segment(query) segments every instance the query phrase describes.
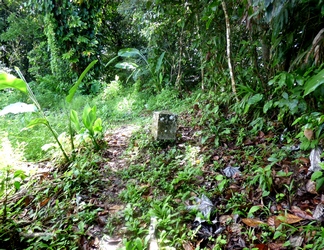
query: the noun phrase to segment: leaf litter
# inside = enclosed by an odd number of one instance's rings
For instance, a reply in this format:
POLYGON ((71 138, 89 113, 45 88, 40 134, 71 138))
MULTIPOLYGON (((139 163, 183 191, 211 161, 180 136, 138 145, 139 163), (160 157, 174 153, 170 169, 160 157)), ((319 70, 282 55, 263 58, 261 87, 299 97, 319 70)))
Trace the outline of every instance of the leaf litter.
MULTIPOLYGON (((269 162, 271 155, 267 147, 272 147, 271 142, 275 135, 271 132, 267 134, 261 131, 255 138, 248 138, 239 146, 229 140, 223 140, 217 148, 212 144, 215 138, 207 139, 203 145, 197 132, 202 131, 199 126, 192 128, 187 125, 180 124, 178 131, 179 135, 177 141, 170 145, 166 143, 159 148, 161 154, 166 156, 164 162, 166 166, 174 161, 166 157, 174 148, 184 151, 188 145, 201 147, 198 153, 204 155, 205 161, 195 160, 195 164, 201 164, 202 176, 196 176, 190 180, 194 184, 200 186, 200 190, 205 190, 205 194, 194 193, 190 196, 197 202, 186 207, 199 211, 204 217, 193 216, 191 221, 187 221, 189 230, 196 231, 195 237, 187 239, 182 245, 183 249, 192 249, 199 248, 213 249, 215 243, 214 239, 221 235, 227 240, 224 249, 241 249, 245 247, 252 246, 257 249, 288 249, 285 244, 288 238, 272 236, 280 228, 289 228, 285 225, 291 225, 296 228, 312 223, 320 226, 323 221, 324 200, 321 192, 317 191, 308 173, 317 169, 319 162, 319 151, 312 152, 309 160, 297 150, 293 150, 283 158, 269 162), (269 189, 266 196, 260 182, 265 179, 255 179, 255 170, 250 167, 257 164, 259 169, 264 169, 268 164, 273 164, 268 176, 269 180, 269 189), (255 154, 245 154, 252 147, 254 151, 264 155, 260 157, 255 154), (253 206, 261 207, 250 214, 246 212, 253 206), (225 186, 221 191, 222 181, 225 186), (224 166, 217 169, 217 165, 224 166), (271 236, 265 237, 269 232, 271 236), (229 202, 233 207, 228 207, 229 202)), ((118 249, 121 245, 123 240, 129 233, 124 225, 116 223, 113 231, 107 232, 107 218, 121 213, 127 205, 120 198, 120 193, 128 187, 132 181, 128 180, 124 181, 118 173, 122 170, 129 168, 131 164, 141 164, 147 168, 153 163, 154 159, 149 155, 143 153, 149 145, 139 146, 137 140, 129 139, 134 137, 134 131, 139 134, 138 127, 125 126, 104 136, 108 146, 101 154, 102 159, 96 162, 99 167, 99 173, 97 177, 103 183, 97 187, 97 191, 93 192, 83 190, 81 194, 76 194, 75 210, 71 214, 82 211, 84 206, 92 206, 94 211, 98 209, 95 222, 85 227, 85 234, 80 236, 79 243, 80 249, 118 249), (132 150, 128 151, 130 144, 132 150)), ((33 211, 54 205, 56 199, 64 192, 59 188, 53 196, 46 197, 37 203, 28 194, 25 198, 25 207, 29 210, 18 219, 27 221, 26 225, 30 225, 33 221, 33 211)), ((296 247, 303 247, 312 242, 313 234, 304 234, 298 230, 289 236, 289 241, 296 247)), ((154 187, 152 183, 143 183, 142 197, 149 201, 153 199, 154 187)), ((40 175, 38 181, 51 180, 51 174, 40 175)), ((47 224, 46 220, 51 221, 45 217, 43 223, 47 224)), ((137 180, 133 180, 136 185, 140 184, 137 180)), ((170 183, 174 176, 169 176, 170 183)), ((177 185, 177 189, 181 190, 181 186, 177 185)), ((179 165, 183 167, 184 161, 179 165)), ((149 225, 143 225, 148 229, 149 225)), ((189 119, 184 116, 183 120, 189 119)))

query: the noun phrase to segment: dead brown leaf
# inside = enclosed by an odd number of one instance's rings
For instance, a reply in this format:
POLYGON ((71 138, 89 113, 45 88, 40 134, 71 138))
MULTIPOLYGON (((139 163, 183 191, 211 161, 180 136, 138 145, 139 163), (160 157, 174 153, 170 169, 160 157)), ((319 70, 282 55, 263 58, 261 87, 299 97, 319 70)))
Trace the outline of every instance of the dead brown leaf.
POLYGON ((270 243, 269 245, 269 249, 272 250, 282 250, 287 248, 283 247, 283 243, 270 243))
POLYGON ((313 130, 311 129, 305 129, 304 132, 305 137, 309 140, 312 140, 313 136, 313 130))
POLYGON ((306 165, 310 163, 310 162, 309 158, 304 157, 300 157, 299 159, 298 157, 298 161, 302 162, 300 163, 306 164, 306 165))
MULTIPOLYGON (((283 222, 287 223, 288 224, 292 224, 302 221, 300 220, 304 220, 304 219, 300 217, 293 214, 287 214, 289 213, 285 214, 285 216, 283 216, 284 220, 283 222)), ((280 219, 282 218, 281 216, 280 219)))
POLYGON ((254 247, 260 250, 269 250, 269 247, 265 244, 256 244, 254 247))
POLYGON ((314 219, 312 215, 308 214, 307 212, 302 210, 298 207, 297 206, 293 206, 291 209, 291 210, 293 213, 295 215, 301 218, 305 219, 312 220, 314 219))
POLYGON ((267 222, 269 226, 278 227, 281 223, 280 219, 279 221, 277 217, 278 216, 272 216, 268 218, 267 222))
POLYGON ((193 245, 189 242, 184 242, 183 245, 183 249, 186 250, 194 250, 195 249, 193 245))
POLYGON ((248 226, 252 227, 256 227, 262 225, 263 223, 263 225, 267 224, 259 220, 251 218, 243 218, 242 220, 244 224, 246 224, 248 226))
POLYGON ((316 207, 314 212, 313 214, 313 218, 317 220, 319 220, 323 217, 324 213, 323 214, 324 209, 324 205, 321 203, 319 203, 316 207))
POLYGON ((113 205, 109 207, 109 210, 111 214, 114 214, 123 209, 124 209, 124 206, 122 205, 113 205))
POLYGON ((224 225, 229 222, 233 219, 231 215, 223 215, 219 217, 219 220, 220 224, 224 225))
POLYGON ((314 181, 310 180, 308 180, 305 187, 306 187, 307 192, 308 192, 312 194, 317 194, 316 187, 316 183, 314 181))
POLYGON ((42 207, 46 205, 49 201, 51 198, 47 198, 41 202, 40 205, 42 207))

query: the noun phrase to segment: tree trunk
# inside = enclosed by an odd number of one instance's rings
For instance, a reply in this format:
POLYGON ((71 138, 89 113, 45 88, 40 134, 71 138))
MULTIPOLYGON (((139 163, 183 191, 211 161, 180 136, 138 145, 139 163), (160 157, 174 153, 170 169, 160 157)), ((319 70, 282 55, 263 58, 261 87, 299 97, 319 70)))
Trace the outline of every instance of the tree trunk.
POLYGON ((225 17, 226 27, 226 33, 227 49, 227 53, 228 65, 230 73, 231 83, 232 87, 232 91, 235 96, 236 100, 238 101, 237 93, 236 89, 236 85, 234 75, 232 66, 231 61, 231 55, 230 44, 231 46, 230 39, 230 25, 229 18, 227 12, 226 5, 224 1, 224 0, 221 1, 225 17))

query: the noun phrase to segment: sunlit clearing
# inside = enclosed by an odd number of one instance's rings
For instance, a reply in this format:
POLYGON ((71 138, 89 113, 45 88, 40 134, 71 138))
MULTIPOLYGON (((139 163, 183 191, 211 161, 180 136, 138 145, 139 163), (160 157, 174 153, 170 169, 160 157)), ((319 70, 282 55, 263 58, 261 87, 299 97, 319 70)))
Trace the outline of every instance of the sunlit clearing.
POLYGON ((0 170, 9 167, 17 168, 23 160, 23 149, 24 145, 22 144, 18 146, 18 149, 14 149, 12 146, 10 141, 9 141, 7 133, 1 133, 0 136, 1 141, 0 150, 0 170))

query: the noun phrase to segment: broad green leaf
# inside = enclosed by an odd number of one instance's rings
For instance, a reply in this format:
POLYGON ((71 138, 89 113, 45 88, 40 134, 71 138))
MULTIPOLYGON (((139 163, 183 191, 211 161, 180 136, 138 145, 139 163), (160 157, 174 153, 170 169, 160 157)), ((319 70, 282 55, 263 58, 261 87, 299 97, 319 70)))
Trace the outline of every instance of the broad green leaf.
POLYGON ((252 96, 251 96, 248 101, 248 104, 252 105, 259 102, 261 99, 262 101, 263 95, 264 94, 256 94, 252 96))
POLYGON ((136 249, 143 249, 143 247, 144 247, 141 239, 140 238, 136 238, 135 243, 136 249))
POLYGON ((218 181, 220 181, 224 179, 224 176, 222 175, 218 175, 214 178, 218 181))
POLYGON ((289 97, 287 93, 285 92, 283 92, 282 95, 283 98, 287 100, 288 100, 289 97))
POLYGON ((249 211, 248 213, 248 217, 249 217, 253 216, 253 213, 257 211, 262 207, 258 206, 252 206, 249 211))
POLYGON ((286 73, 284 72, 280 74, 280 77, 278 83, 279 87, 282 87, 286 85, 286 73))
POLYGON ((299 117, 292 123, 292 127, 293 126, 298 123, 303 119, 305 118, 302 116, 300 117, 299 117))
POLYGON ((80 125, 80 124, 77 112, 75 110, 71 110, 70 115, 70 117, 71 121, 75 128, 78 133, 81 130, 80 125))
POLYGON ((268 197, 270 193, 270 191, 267 191, 263 190, 262 196, 264 197, 268 197))
POLYGON ((160 72, 159 77, 159 83, 161 84, 163 80, 163 77, 162 72, 160 72))
POLYGON ((286 172, 281 170, 277 172, 276 171, 276 176, 283 177, 287 177, 293 174, 292 172, 286 172))
POLYGON ((123 48, 125 49, 120 49, 118 52, 118 56, 125 57, 139 56, 141 56, 141 54, 138 49, 134 48, 123 48))
POLYGON ((299 103, 297 99, 294 99, 288 102, 288 106, 290 110, 291 114, 295 114, 298 110, 298 103, 299 103))
POLYGON ((164 51, 160 56, 157 62, 156 66, 155 73, 158 73, 160 71, 162 64, 165 53, 164 51))
POLYGON ((93 125, 93 130, 96 132, 100 132, 98 133, 102 132, 103 128, 102 126, 102 122, 101 118, 100 118, 96 119, 96 120, 93 125))
POLYGON ((276 231, 273 237, 273 239, 276 239, 282 236, 284 234, 280 231, 276 231))
POLYGON ((135 48, 126 48, 119 50, 118 55, 118 56, 125 57, 130 57, 139 56, 144 60, 147 65, 149 65, 148 61, 146 59, 143 54, 141 54, 139 50, 135 48))
POLYGON ((15 181, 14 184, 15 189, 18 190, 20 189, 21 183, 19 181, 15 181))
POLYGON ((314 181, 323 176, 323 172, 319 171, 316 171, 312 174, 311 179, 312 180, 314 181))
POLYGON ((246 114, 248 111, 251 105, 250 104, 246 104, 244 109, 243 114, 246 114))
POLYGON ((5 189, 5 184, 4 186, 5 182, 3 181, 1 182, 0 183, 0 197, 1 197, 5 189))
POLYGON ((134 63, 130 62, 120 62, 122 63, 118 63, 114 66, 117 68, 119 68, 129 70, 134 70, 139 67, 138 66, 138 65, 134 63))
POLYGON ((266 113, 267 113, 267 112, 273 105, 273 101, 271 100, 267 102, 266 102, 263 108, 263 112, 266 113))
POLYGON ((305 96, 313 92, 317 88, 324 83, 324 69, 317 74, 309 79, 305 84, 304 92, 304 96, 305 96))
POLYGON ((75 84, 69 91, 69 93, 67 97, 66 96, 66 101, 69 103, 71 103, 72 100, 76 92, 76 91, 81 83, 83 79, 89 70, 96 64, 98 60, 93 60, 95 61, 92 61, 82 73, 75 84))
POLYGON ((322 177, 316 180, 316 189, 317 191, 323 186, 324 182, 324 177, 322 177))
POLYGON ((0 89, 13 88, 17 90, 24 92, 22 93, 27 93, 27 87, 25 82, 21 79, 17 78, 14 76, 10 74, 6 73, 0 73, 0 89))
POLYGON ((278 77, 279 76, 276 76, 268 82, 268 85, 272 86, 270 85, 272 85, 277 81, 278 77))
POLYGON ((96 106, 95 106, 92 108, 91 108, 87 105, 84 109, 82 119, 85 126, 89 131, 92 131, 93 129, 92 127, 96 119, 96 106))
POLYGON ((83 123, 88 130, 91 126, 91 123, 89 118, 89 114, 91 111, 90 105, 89 107, 88 105, 84 107, 83 112, 82 119, 83 123))
POLYGON ((23 181, 26 177, 25 172, 22 170, 18 170, 14 172, 14 178, 18 177, 22 179, 23 181))
POLYGON ((269 157, 267 160, 271 162, 278 162, 279 160, 277 158, 273 157, 269 157))
POLYGON ((27 129, 31 128, 37 125, 42 125, 49 126, 49 125, 48 121, 44 118, 37 118, 29 122, 28 126, 27 124, 27 129))

